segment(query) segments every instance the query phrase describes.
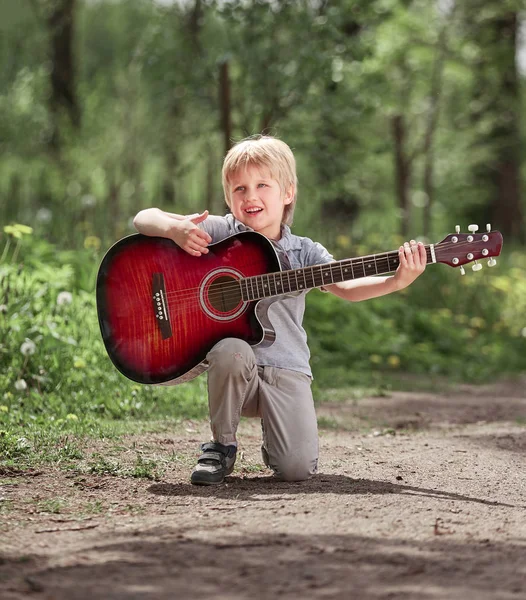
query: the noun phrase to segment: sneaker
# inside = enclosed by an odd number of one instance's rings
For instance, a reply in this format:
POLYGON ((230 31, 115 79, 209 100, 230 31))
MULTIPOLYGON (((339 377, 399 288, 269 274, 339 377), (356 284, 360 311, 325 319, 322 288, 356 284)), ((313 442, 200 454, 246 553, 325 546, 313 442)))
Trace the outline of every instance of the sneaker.
POLYGON ((198 462, 191 475, 191 483, 198 485, 213 485, 222 483, 225 477, 231 474, 235 463, 237 450, 236 446, 230 445, 226 446, 217 442, 211 442, 202 444, 201 449, 204 453, 199 457, 198 462))

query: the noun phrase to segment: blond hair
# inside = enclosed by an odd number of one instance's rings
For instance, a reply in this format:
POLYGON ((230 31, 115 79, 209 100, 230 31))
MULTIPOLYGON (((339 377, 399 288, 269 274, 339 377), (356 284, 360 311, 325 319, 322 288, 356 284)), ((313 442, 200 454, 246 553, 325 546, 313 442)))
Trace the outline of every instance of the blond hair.
POLYGON ((295 158, 289 146, 284 142, 272 136, 266 136, 258 134, 241 140, 230 149, 224 160, 222 171, 222 181, 226 204, 230 207, 231 203, 230 183, 233 176, 238 172, 250 166, 254 166, 258 168, 265 167, 269 170, 272 178, 278 181, 283 195, 293 186, 293 198, 290 204, 285 205, 282 220, 282 224, 292 225, 294 212, 297 196, 297 179, 295 158))

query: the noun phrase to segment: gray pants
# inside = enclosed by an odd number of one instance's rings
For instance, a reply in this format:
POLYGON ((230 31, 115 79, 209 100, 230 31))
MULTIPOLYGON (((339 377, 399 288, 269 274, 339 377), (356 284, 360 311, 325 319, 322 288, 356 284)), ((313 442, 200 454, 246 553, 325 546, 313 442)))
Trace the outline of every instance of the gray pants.
POLYGON ((261 418, 263 430, 263 453, 265 461, 278 478, 288 481, 304 480, 316 473, 318 457, 318 445, 317 422, 311 390, 311 380, 309 376, 295 371, 267 366, 261 367, 256 364, 254 353, 250 345, 239 339, 227 338, 215 345, 206 357, 210 364, 208 372, 208 387, 210 422, 214 441, 227 445, 236 442, 236 432, 241 416, 261 418))

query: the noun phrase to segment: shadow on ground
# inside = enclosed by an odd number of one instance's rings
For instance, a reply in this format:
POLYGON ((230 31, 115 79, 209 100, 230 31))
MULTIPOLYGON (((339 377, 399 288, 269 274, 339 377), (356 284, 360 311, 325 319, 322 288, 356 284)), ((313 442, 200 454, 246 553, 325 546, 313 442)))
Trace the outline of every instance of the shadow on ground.
POLYGON ((158 483, 149 487, 150 493, 167 496, 214 497, 239 501, 245 501, 264 500, 266 495, 275 500, 275 495, 318 494, 369 495, 398 494, 468 502, 496 506, 516 508, 516 505, 482 499, 451 492, 393 483, 386 481, 379 481, 364 479, 354 479, 341 475, 321 474, 309 480, 301 482, 281 482, 271 477, 252 477, 245 479, 233 477, 227 479, 227 485, 221 486, 196 486, 189 483, 158 483))
POLYGON ((174 529, 162 527, 141 532, 121 542, 110 543, 105 539, 70 558, 79 563, 32 570, 31 557, 21 566, 5 561, 0 567, 0 576, 13 575, 2 585, 7 599, 30 597, 35 599, 78 600, 97 598, 112 600, 195 598, 233 599, 252 598, 265 599, 282 598, 357 598, 361 600, 388 598, 432 599, 443 598, 464 600, 471 597, 480 600, 523 597, 526 590, 524 566, 524 546, 517 544, 492 544, 488 542, 452 543, 442 538, 419 543, 394 539, 384 540, 342 534, 305 536, 280 534, 254 537, 223 537, 220 532, 213 542, 194 539, 174 529))

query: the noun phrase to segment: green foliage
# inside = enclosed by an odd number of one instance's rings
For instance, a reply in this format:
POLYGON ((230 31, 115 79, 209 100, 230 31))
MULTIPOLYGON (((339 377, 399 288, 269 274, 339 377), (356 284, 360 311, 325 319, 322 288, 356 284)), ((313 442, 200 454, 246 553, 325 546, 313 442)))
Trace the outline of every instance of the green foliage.
POLYGON ((442 265, 430 265, 422 277, 406 290, 384 297, 350 305, 331 295, 309 293, 305 324, 310 339, 314 374, 317 385, 336 385, 368 381, 374 372, 389 373, 401 372, 448 376, 458 380, 482 381, 526 369, 526 323, 524 319, 526 291, 526 256, 519 250, 501 258, 498 268, 475 274, 469 272, 465 277, 442 265))
POLYGON ((54 248, 42 240, 27 238, 16 242, 21 245, 7 251, 0 266, 0 390, 0 456, 5 459, 22 458, 36 451, 55 460, 69 460, 79 457, 79 450, 66 440, 68 432, 81 436, 91 431, 96 432, 100 421, 130 419, 155 420, 170 417, 200 418, 206 414, 206 382, 202 378, 187 385, 170 388, 137 385, 119 374, 108 359, 100 336, 96 312, 93 275, 99 263, 91 250, 56 253, 54 248), (11 262, 15 251, 24 262, 11 262), (41 430, 49 433, 49 440, 38 437, 41 430))

